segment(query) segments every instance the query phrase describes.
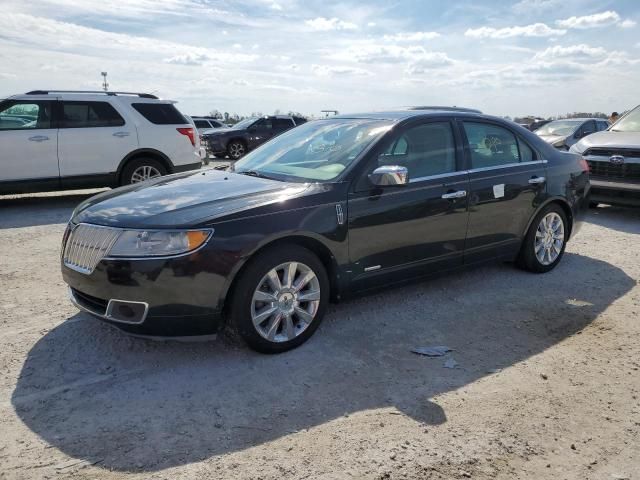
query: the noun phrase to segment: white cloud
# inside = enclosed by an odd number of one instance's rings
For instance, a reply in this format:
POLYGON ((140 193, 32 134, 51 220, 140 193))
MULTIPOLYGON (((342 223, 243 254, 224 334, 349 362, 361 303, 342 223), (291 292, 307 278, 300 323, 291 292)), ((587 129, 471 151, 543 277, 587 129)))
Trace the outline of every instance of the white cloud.
POLYGON ((544 37, 564 35, 567 30, 554 29, 543 23, 529 24, 531 25, 499 28, 487 27, 481 27, 474 29, 469 29, 465 32, 465 36, 473 38, 489 38, 498 39, 522 36, 525 37, 544 37))
POLYGON ((522 0, 512 6, 513 11, 519 14, 529 14, 533 13, 537 14, 542 13, 546 13, 550 12, 566 0, 522 0))
POLYGON ((634 27, 637 23, 636 21, 629 19, 625 19, 624 21, 620 22, 619 26, 622 28, 630 28, 634 27))
POLYGON ((441 36, 438 32, 428 31, 430 32, 404 32, 392 35, 384 35, 384 40, 396 42, 416 42, 433 39, 441 36))
POLYGON ((618 13, 614 11, 607 11, 599 13, 583 16, 573 16, 563 20, 559 20, 555 23, 560 27, 574 29, 584 29, 608 26, 619 23, 621 19, 618 13))
POLYGON ((575 58, 600 58, 606 56, 607 52, 603 47, 591 47, 585 44, 578 44, 580 45, 562 46, 557 45, 549 48, 537 53, 534 58, 539 59, 575 58))
POLYGON ((355 45, 341 52, 329 55, 328 57, 338 60, 372 64, 391 64, 409 62, 430 62, 435 66, 436 62, 440 66, 452 65, 453 61, 446 53, 428 51, 424 47, 415 45, 411 46, 387 45, 370 43, 372 44, 367 44, 355 45))
POLYGON ((271 2, 270 8, 277 11, 282 11, 283 9, 283 7, 278 3, 277 2, 273 2, 272 4, 271 2))
POLYGON ((316 17, 318 18, 307 20, 306 19, 305 24, 315 31, 349 30, 355 30, 359 27, 353 23, 344 21, 334 17, 335 18, 328 19, 324 17, 316 17))
POLYGON ((342 76, 370 76, 373 74, 367 70, 355 67, 341 66, 319 65, 314 64, 311 67, 312 72, 316 75, 325 77, 342 76))

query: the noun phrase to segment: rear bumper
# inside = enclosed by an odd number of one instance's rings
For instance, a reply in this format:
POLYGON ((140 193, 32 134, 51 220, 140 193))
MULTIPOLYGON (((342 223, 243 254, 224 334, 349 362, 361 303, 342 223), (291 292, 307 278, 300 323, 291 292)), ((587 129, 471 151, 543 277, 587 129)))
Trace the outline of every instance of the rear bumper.
POLYGON ((591 192, 591 201, 619 205, 636 206, 640 206, 640 183, 621 182, 605 180, 600 180, 592 177, 591 182, 592 187, 591 192))

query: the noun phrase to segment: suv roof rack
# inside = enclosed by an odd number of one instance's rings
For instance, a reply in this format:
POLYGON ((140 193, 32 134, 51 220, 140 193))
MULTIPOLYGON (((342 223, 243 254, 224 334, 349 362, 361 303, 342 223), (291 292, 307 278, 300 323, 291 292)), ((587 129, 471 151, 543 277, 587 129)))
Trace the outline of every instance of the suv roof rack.
POLYGON ((141 98, 154 99, 158 99, 158 97, 154 95, 145 93, 129 92, 103 91, 70 90, 34 90, 26 93, 26 95, 47 95, 53 93, 69 93, 92 94, 102 94, 110 96, 124 95, 137 96, 141 98))
POLYGON ((452 106, 453 107, 445 106, 411 106, 409 107, 405 107, 409 110, 420 110, 453 111, 472 113, 477 113, 481 114, 482 112, 480 110, 476 109, 460 107, 452 106))

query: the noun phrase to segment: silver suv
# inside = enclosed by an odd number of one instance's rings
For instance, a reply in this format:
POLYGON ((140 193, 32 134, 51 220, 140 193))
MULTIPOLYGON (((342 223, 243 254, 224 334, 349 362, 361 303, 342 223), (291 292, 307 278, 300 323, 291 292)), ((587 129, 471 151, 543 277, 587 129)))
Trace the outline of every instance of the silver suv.
POLYGON ((589 164, 590 169, 592 190, 591 196, 592 206, 596 206, 599 202, 613 204, 635 206, 640 206, 640 105, 623 116, 606 131, 595 133, 582 139, 571 147, 570 151, 581 154, 589 164))

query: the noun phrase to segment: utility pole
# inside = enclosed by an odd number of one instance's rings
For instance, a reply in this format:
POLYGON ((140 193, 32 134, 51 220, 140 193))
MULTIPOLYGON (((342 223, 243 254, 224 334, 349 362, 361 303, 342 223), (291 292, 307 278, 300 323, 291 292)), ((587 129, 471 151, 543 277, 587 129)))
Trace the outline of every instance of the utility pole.
POLYGON ((103 78, 103 89, 105 92, 108 91, 109 83, 108 85, 107 78, 107 72, 101 72, 101 74, 103 78))

